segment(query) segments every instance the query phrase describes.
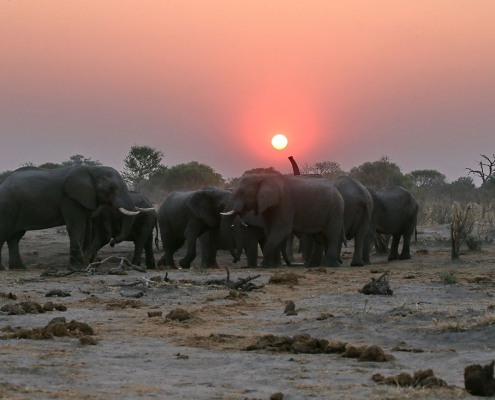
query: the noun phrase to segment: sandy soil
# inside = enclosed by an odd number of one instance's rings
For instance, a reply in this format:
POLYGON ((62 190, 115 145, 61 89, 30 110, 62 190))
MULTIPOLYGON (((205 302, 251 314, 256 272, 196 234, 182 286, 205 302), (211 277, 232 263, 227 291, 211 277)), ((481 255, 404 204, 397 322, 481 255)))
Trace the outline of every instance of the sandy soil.
MULTIPOLYGON (((495 314, 495 245, 484 245, 482 252, 462 253, 460 262, 451 264, 446 226, 421 230, 411 260, 389 263, 383 255, 373 255, 371 267, 349 267, 351 247, 345 251, 344 267, 306 269, 300 266, 271 269, 239 268, 247 262, 232 265, 227 254, 220 254, 220 264, 229 266, 232 279, 260 274, 253 282, 264 287, 235 297, 224 286, 203 284, 208 280, 225 277, 225 270, 200 270, 197 262, 192 270, 127 271, 127 275, 108 275, 107 271, 116 265, 105 264, 97 268, 96 273, 43 278, 39 275, 50 266, 64 267, 68 259, 68 240, 63 228, 27 233, 20 246, 28 271, 3 271, 0 289, 0 306, 29 300, 44 304, 49 300, 66 305, 68 311, 50 311, 38 314, 10 315, 0 313, 0 397, 18 399, 76 398, 81 399, 174 398, 219 399, 269 399, 273 393, 282 392, 285 399, 320 398, 372 398, 379 399, 470 398, 464 387, 463 369, 470 364, 487 364, 494 358, 495 314), (395 361, 364 362, 334 354, 295 354, 265 350, 245 351, 246 347, 265 334, 286 335, 308 334, 315 338, 341 341, 358 345, 378 345, 395 357, 395 361), (87 323, 95 330, 96 345, 83 345, 78 338, 60 337, 44 340, 6 338, 21 328, 45 327, 55 316, 87 323), (370 378, 377 373, 387 376, 429 368, 452 387, 436 389, 404 388, 377 384, 370 378), (372 278, 380 275, 388 270, 393 296, 365 296, 357 291, 372 278), (293 272, 299 282, 269 283, 270 276, 293 272), (164 277, 166 272, 171 282, 159 282, 149 287, 139 282, 139 278, 164 277), (190 317, 182 322, 165 316, 178 308, 186 310, 190 317), (70 291, 70 297, 48 298, 44 295, 51 289, 70 291), (455 284, 445 284, 441 278, 453 269, 457 272, 455 284), (284 309, 288 300, 294 301, 296 315, 284 315, 284 309), (149 311, 162 311, 162 316, 148 317, 149 311), (16 294, 17 300, 6 298, 10 292, 16 294), (143 291, 141 298, 129 297, 143 291)), ((131 253, 131 244, 122 244, 114 249, 102 248, 101 256, 131 253)), ((8 254, 4 247, 2 257, 7 265, 8 254)))

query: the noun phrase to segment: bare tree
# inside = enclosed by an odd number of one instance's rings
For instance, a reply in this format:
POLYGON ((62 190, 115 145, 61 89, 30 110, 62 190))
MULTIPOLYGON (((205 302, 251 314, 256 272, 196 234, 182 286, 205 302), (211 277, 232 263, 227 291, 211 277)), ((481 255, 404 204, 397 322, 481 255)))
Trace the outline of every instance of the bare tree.
POLYGON ((469 171, 468 174, 476 175, 480 177, 484 183, 491 178, 495 171, 495 154, 492 155, 492 159, 485 155, 481 154, 480 155, 483 159, 477 162, 480 168, 479 170, 474 170, 470 168, 464 168, 469 171))

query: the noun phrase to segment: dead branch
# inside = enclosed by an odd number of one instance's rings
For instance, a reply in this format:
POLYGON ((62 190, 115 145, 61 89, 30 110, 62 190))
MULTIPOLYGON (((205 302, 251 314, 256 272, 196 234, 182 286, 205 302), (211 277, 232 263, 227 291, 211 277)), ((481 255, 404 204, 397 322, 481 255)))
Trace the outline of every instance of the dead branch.
POLYGON ((260 288, 260 286, 255 285, 249 282, 260 277, 260 274, 252 277, 250 275, 246 278, 238 278, 238 280, 234 282, 230 280, 230 272, 228 268, 229 267, 225 267, 227 275, 227 279, 215 279, 209 280, 204 284, 211 285, 224 285, 230 289, 244 291, 250 291, 254 289, 260 288))
POLYGON ((363 288, 359 290, 359 294, 360 293, 367 295, 392 295, 393 293, 390 287, 388 279, 386 277, 387 274, 388 276, 389 270, 381 275, 378 279, 371 278, 371 282, 369 282, 363 286, 363 288))

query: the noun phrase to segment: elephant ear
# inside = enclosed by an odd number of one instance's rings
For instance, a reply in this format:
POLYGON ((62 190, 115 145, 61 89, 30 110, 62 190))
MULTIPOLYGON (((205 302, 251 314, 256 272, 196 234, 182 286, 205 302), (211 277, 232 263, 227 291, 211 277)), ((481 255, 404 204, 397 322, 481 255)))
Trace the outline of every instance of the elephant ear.
POLYGON ((215 209, 213 202, 213 198, 209 195, 208 190, 199 190, 192 195, 187 204, 194 214, 206 223, 209 227, 214 227, 218 225, 220 219, 220 215, 217 217, 215 209))
POLYGON ((281 177, 277 176, 263 179, 259 186, 257 194, 257 198, 258 208, 257 213, 259 214, 263 213, 266 209, 278 205, 281 201, 283 193, 283 182, 281 177))
POLYGON ((75 200, 84 207, 91 210, 95 210, 98 207, 96 198, 95 181, 90 171, 84 167, 75 167, 70 171, 65 180, 63 187, 68 196, 75 200))

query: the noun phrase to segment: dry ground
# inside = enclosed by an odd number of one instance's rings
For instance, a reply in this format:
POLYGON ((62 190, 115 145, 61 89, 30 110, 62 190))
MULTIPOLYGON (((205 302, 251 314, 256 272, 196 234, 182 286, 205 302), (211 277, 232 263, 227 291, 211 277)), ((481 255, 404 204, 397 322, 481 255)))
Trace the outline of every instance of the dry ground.
MULTIPOLYGON (((56 316, 87 323, 95 329, 98 345, 84 345, 76 338, 63 337, 46 340, 7 339, 0 341, 0 398, 27 399, 71 398, 84 399, 171 398, 223 399, 269 399, 273 393, 282 392, 285 399, 320 398, 370 398, 380 399, 469 398, 463 380, 464 367, 473 363, 487 364, 494 358, 495 310, 495 246, 486 244, 480 253, 464 252, 459 263, 452 264, 444 226, 436 229, 421 229, 411 260, 388 263, 385 256, 374 254, 371 267, 349 267, 350 257, 347 252, 343 267, 306 269, 300 266, 275 269, 247 269, 231 263, 228 255, 220 254, 220 264, 229 266, 232 279, 262 274, 254 282, 265 287, 234 298, 225 287, 203 284, 209 279, 226 277, 223 270, 189 270, 156 270, 143 273, 131 270, 125 275, 107 275, 108 265, 98 267, 95 274, 75 274, 60 278, 41 278, 40 274, 50 266, 64 266, 68 259, 68 240, 62 228, 28 233, 20 245, 28 271, 1 271, 0 293, 16 293, 17 301, 0 296, 0 306, 30 300, 44 304, 48 299, 66 305, 67 311, 52 311, 40 314, 10 315, 0 312, 0 336, 6 337, 9 329, 43 327, 56 316), (317 338, 380 346, 397 359, 387 362, 362 362, 332 354, 291 354, 264 350, 244 351, 246 347, 264 334, 294 335, 304 333, 317 338), (371 378, 376 372, 388 376, 429 368, 453 387, 440 389, 401 388, 376 384, 371 378), (357 292, 372 277, 377 277, 387 270, 394 296, 366 296, 357 292), (143 277, 166 276, 173 281, 146 287, 142 284, 125 286, 143 277), (271 275, 294 272, 299 283, 274 284, 268 282, 271 275), (179 307, 191 314, 185 321, 172 320, 164 316, 179 307), (51 289, 70 291, 71 297, 49 298, 44 295, 51 289), (297 315, 284 315, 285 302, 294 301, 297 315), (441 279, 446 276, 456 278, 457 283, 445 284, 441 279), (163 311, 163 316, 149 317, 148 311, 163 311), (145 294, 138 299, 129 297, 139 292, 145 294)), ((100 256, 129 253, 133 246, 123 243, 114 249, 104 248, 100 256)), ((8 257, 5 247, 2 256, 6 265, 8 257)))

